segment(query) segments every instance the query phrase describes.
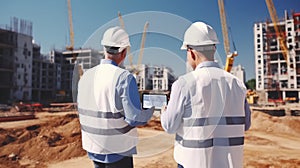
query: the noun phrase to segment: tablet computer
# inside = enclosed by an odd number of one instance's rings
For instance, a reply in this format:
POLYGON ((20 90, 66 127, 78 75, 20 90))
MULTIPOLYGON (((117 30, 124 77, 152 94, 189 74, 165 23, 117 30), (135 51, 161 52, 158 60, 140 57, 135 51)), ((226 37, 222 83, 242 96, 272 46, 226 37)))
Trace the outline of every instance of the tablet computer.
POLYGON ((166 94, 152 93, 143 93, 142 96, 142 108, 145 109, 151 108, 153 105, 155 108, 156 109, 161 109, 162 107, 167 105, 167 96, 166 94))

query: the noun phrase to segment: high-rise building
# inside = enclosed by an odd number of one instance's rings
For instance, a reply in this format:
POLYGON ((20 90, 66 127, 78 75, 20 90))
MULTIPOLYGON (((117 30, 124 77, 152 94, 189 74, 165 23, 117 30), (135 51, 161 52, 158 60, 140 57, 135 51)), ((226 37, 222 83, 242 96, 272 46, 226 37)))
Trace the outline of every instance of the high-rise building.
POLYGON ((285 10, 285 17, 279 21, 276 25, 283 34, 284 40, 286 45, 288 49, 287 56, 287 60, 285 60, 279 39, 276 35, 273 23, 268 21, 259 23, 255 23, 253 28, 254 34, 255 64, 256 74, 256 90, 258 91, 265 92, 265 99, 268 100, 274 99, 280 100, 284 100, 288 98, 294 98, 298 100, 300 99, 300 13, 292 13, 290 16, 285 10))

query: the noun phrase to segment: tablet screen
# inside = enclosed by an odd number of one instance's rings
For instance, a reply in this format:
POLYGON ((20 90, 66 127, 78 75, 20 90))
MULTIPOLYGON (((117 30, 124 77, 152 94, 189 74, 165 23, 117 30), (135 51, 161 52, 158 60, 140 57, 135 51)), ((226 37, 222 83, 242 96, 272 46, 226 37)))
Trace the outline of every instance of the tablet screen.
POLYGON ((153 106, 155 106, 155 109, 161 109, 163 106, 167 105, 167 95, 163 94, 143 94, 143 98, 142 101, 143 107, 144 109, 151 108, 153 106))

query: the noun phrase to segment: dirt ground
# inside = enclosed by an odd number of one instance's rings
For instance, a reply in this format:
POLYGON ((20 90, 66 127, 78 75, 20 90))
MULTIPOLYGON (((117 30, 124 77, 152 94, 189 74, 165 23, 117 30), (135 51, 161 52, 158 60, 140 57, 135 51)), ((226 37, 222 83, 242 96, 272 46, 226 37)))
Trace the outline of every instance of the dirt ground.
MULTIPOLYGON (((86 153, 81 147, 81 140, 80 129, 78 119, 76 112, 63 112, 53 113, 43 112, 37 114, 37 119, 31 120, 12 122, 4 122, 0 123, 0 168, 42 168, 46 167, 53 168, 71 168, 93 167, 92 162, 87 158, 86 153)), ((252 114, 252 125, 250 130, 246 132, 244 154, 244 167, 251 168, 261 167, 266 168, 275 168, 280 167, 293 168, 300 167, 300 117, 294 117, 290 116, 278 117, 270 116, 261 112, 254 111, 252 114)), ((176 167, 176 163, 173 159, 173 137, 164 133, 161 129, 159 119, 154 119, 149 122, 147 126, 138 129, 141 140, 138 146, 138 155, 134 157, 134 163, 136 168, 167 168, 176 167)))

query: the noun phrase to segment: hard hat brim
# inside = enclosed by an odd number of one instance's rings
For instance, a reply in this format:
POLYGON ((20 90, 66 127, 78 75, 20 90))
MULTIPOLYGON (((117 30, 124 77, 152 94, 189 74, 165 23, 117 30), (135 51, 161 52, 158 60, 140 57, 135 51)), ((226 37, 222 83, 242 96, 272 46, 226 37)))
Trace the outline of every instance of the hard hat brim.
POLYGON ((127 47, 131 47, 130 43, 124 44, 117 44, 113 42, 106 42, 108 41, 101 40, 101 45, 105 46, 120 47, 124 47, 122 48, 127 47))
POLYGON ((180 49, 183 50, 187 50, 187 44, 185 44, 183 43, 180 49))

